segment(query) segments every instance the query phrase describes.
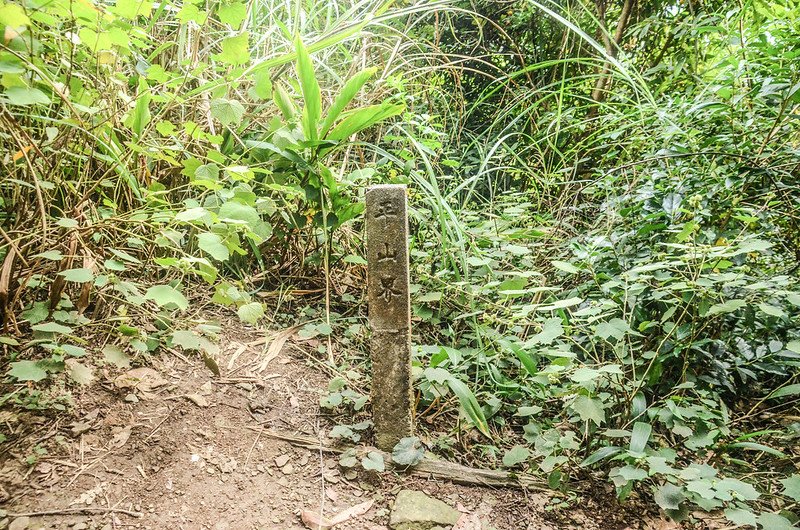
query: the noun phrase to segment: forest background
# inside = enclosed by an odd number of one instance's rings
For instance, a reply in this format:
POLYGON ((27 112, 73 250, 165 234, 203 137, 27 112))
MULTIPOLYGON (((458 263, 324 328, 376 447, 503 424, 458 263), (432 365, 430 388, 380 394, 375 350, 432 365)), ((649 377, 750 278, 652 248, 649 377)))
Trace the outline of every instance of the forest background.
POLYGON ((791 529, 798 519, 800 438, 799 205, 800 3, 795 0, 562 0, 558 1, 196 0, 184 1, 0 0, 0 98, 0 315, 3 320, 0 405, 56 413, 69 409, 72 388, 90 383, 99 364, 143 363, 168 347, 198 352, 213 369, 218 325, 207 317, 223 305, 253 326, 301 326, 301 335, 321 338, 319 359, 338 373, 321 405, 339 417, 338 435, 357 440, 367 396, 358 390, 369 371, 365 345, 363 193, 373 183, 407 183, 410 191, 416 389, 423 433, 432 451, 455 460, 537 474, 576 501, 575 480, 611 481, 620 501, 633 495, 652 500, 672 518, 690 522, 698 511, 722 512, 732 524, 791 529))

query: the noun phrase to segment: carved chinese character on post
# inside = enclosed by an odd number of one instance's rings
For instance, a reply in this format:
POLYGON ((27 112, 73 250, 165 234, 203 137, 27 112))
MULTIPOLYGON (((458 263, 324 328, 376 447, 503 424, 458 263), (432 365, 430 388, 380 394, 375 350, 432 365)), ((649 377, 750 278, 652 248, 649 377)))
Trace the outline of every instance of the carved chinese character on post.
POLYGON ((406 198, 406 187, 402 185, 381 185, 368 188, 366 195, 366 230, 367 244, 369 321, 371 332, 370 346, 372 365, 372 392, 373 419, 376 435, 376 445, 383 450, 390 451, 401 438, 411 436, 413 432, 413 406, 411 382, 409 270, 408 245, 408 228, 406 198))

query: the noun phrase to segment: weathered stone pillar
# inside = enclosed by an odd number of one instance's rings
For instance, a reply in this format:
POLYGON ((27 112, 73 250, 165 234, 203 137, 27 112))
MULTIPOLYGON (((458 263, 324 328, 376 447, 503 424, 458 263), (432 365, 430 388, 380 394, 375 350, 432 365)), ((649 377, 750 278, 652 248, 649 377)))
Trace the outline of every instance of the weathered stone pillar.
POLYGON ((406 189, 405 185, 378 185, 368 189, 366 195, 366 226, 368 273, 368 297, 369 323, 371 332, 370 345, 372 368, 372 383, 371 396, 377 448, 390 452, 400 439, 412 435, 414 416, 411 381, 409 265, 408 246, 408 230, 406 189))

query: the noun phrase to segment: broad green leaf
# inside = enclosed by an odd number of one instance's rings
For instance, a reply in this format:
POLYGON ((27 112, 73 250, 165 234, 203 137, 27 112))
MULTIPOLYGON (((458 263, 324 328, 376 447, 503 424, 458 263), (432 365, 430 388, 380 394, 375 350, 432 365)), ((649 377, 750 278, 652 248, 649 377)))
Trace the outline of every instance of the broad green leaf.
POLYGON ((32 329, 36 331, 48 333, 64 334, 68 334, 72 333, 72 328, 53 322, 48 322, 46 323, 41 323, 31 326, 32 329))
POLYGON ((747 306, 747 301, 739 299, 735 299, 723 303, 712 305, 707 312, 705 316, 711 316, 722 313, 730 313, 747 306))
POLYGON ((163 307, 173 305, 182 310, 186 310, 188 307, 188 301, 183 294, 178 291, 174 288, 168 285, 158 285, 148 288, 144 296, 145 299, 154 301, 158 306, 163 307))
POLYGON ((134 109, 132 113, 129 126, 136 136, 140 136, 151 119, 151 114, 149 109, 149 105, 151 100, 151 93, 147 82, 142 78, 140 78, 138 92, 134 109))
POLYGON ((786 318, 786 313, 779 307, 764 303, 759 303, 758 306, 761 311, 768 315, 780 318, 786 318))
POLYGON ((514 276, 507 279, 500 283, 497 288, 499 294, 504 294, 509 291, 519 291, 525 288, 528 283, 528 279, 520 276, 514 276))
POLYGON ((564 332, 564 330, 561 317, 552 317, 545 321, 540 332, 528 341, 532 344, 550 345, 556 339, 562 336, 564 332))
POLYGON ((753 501, 758 499, 760 495, 756 489, 752 485, 735 478, 722 478, 724 479, 714 482, 714 490, 729 492, 735 495, 737 499, 748 501, 753 501))
POLYGON ((50 99, 45 93, 38 89, 25 87, 17 87, 16 86, 7 89, 3 95, 4 102, 9 105, 16 106, 45 105, 50 104, 50 99))
POLYGON ((530 354, 517 344, 503 339, 500 344, 513 351, 525 369, 530 375, 534 376, 538 374, 538 366, 536 361, 530 354))
POLYGON ((358 109, 347 114, 345 118, 329 132, 327 139, 340 141, 348 138, 354 134, 382 121, 402 113, 405 109, 404 105, 399 105, 385 103, 358 109))
POLYGON ((215 259, 220 261, 224 261, 228 259, 230 255, 229 250, 225 245, 221 237, 214 233, 204 232, 197 235, 198 247, 215 259))
POLYGON ((118 345, 108 344, 102 350, 103 355, 106 362, 112 364, 118 368, 125 369, 130 367, 130 358, 118 345))
POLYGON ((328 132, 333 125, 347 106, 359 92, 363 86, 376 72, 378 68, 372 67, 358 72, 347 81, 328 110, 325 118, 321 125, 319 134, 321 138, 325 138, 328 132))
POLYGON ((110 51, 114 48, 114 43, 111 38, 110 33, 102 31, 99 33, 87 27, 84 27, 77 32, 82 43, 99 57, 103 55, 97 52, 110 51))
POLYGON ((79 283, 84 283, 92 281, 94 278, 94 273, 90 269, 86 268, 76 268, 74 269, 69 269, 59 272, 59 275, 63 276, 66 280, 79 283))
POLYGON ((741 526, 749 525, 755 528, 757 519, 755 514, 752 511, 738 508, 729 508, 724 511, 725 517, 736 525, 741 526))
POLYGON ((73 228, 78 227, 79 223, 76 220, 68 218, 59 218, 56 222, 57 225, 64 228, 73 228))
POLYGON ((113 248, 107 249, 115 256, 119 258, 124 261, 134 264, 140 264, 141 262, 139 259, 126 252, 122 250, 113 248))
POLYGON ((551 261, 552 265, 556 268, 562 271, 566 272, 570 274, 575 274, 580 272, 580 269, 579 269, 570 263, 562 261, 555 260, 551 261))
POLYGON ((202 180, 217 181, 219 178, 220 170, 218 165, 214 163, 206 164, 198 166, 194 173, 194 180, 202 180))
MULTIPOLYGON (((0 74, 11 74, 15 75, 24 73, 25 69, 20 62, 15 59, 9 58, 8 57, 4 59, 0 59, 0 74)), ((0 28, 2 25, 0 23, 0 28)))
POLYGON ((204 208, 200 207, 195 207, 180 212, 176 214, 175 219, 182 222, 189 222, 200 219, 208 215, 209 212, 204 208))
POLYGON ((232 65, 242 65, 246 64, 250 61, 249 40, 249 32, 243 32, 241 34, 223 39, 221 46, 222 52, 214 56, 217 61, 232 65))
POLYGON ((163 120, 156 123, 155 127, 158 132, 163 136, 171 136, 177 133, 176 125, 169 121, 163 120))
POLYGON ((318 139, 318 127, 321 115, 321 99, 320 88, 316 78, 313 65, 310 56, 299 35, 295 39, 295 47, 297 55, 297 60, 296 67, 304 102, 303 116, 302 121, 304 133, 307 140, 314 141, 318 139))
POLYGON ((716 493, 714 489, 712 481, 708 479, 699 479, 686 482, 686 490, 697 494, 704 499, 708 499, 709 500, 715 498, 716 493))
POLYGON ((793 352, 798 353, 800 353, 800 340, 793 340, 786 344, 786 349, 793 352))
POLYGON ((335 425, 331 430, 329 434, 330 438, 345 438, 352 439, 355 434, 351 426, 346 425, 335 425))
POLYGON ((32 256, 35 258, 40 258, 49 260, 54 261, 59 261, 64 258, 63 254, 58 250, 51 250, 32 256))
POLYGON ((582 383, 590 381, 595 379, 601 376, 603 374, 598 370, 587 367, 581 367, 576 370, 570 377, 571 380, 577 383, 582 383))
POLYGON ((662 207, 669 216, 674 219, 679 212, 681 205, 683 201, 682 195, 678 193, 669 193, 664 196, 662 203, 662 207))
POLYGON ((790 498, 795 501, 800 502, 800 474, 795 473, 787 478, 779 480, 783 486, 782 494, 790 498))
POLYGON ((607 446, 599 449, 592 454, 579 464, 583 467, 589 466, 595 463, 620 453, 622 452, 622 448, 613 446, 607 446))
POLYGON ((589 396, 580 395, 575 398, 572 404, 573 410, 578 414, 582 421, 592 421, 599 426, 605 421, 605 413, 601 399, 587 397, 589 396))
POLYGON ((560 300, 548 305, 541 306, 536 309, 538 311, 551 311, 565 308, 574 306, 582 303, 585 299, 578 297, 575 297, 564 300, 560 300))
POLYGON ((627 322, 619 318, 614 318, 609 321, 599 323, 596 328, 596 336, 607 340, 612 337, 617 340, 622 340, 626 334, 630 333, 631 329, 627 322))
POLYGON ((530 456, 530 451, 527 447, 520 445, 515 445, 504 454, 502 462, 505 467, 514 467, 527 461, 530 456))
POLYGON ((208 13, 189 1, 185 1, 177 13, 178 20, 183 24, 190 22, 194 22, 201 26, 204 25, 208 17, 208 13))
POLYGON ((454 377, 450 377, 447 381, 447 384, 458 398, 461 405, 467 416, 480 432, 488 438, 491 438, 488 428, 488 424, 482 409, 478 403, 476 398, 469 388, 460 380, 454 377))
POLYGON ((652 431, 652 427, 649 423, 641 422, 635 422, 632 431, 630 446, 630 452, 637 454, 643 454, 652 431))
POLYGON ((762 444, 751 442, 737 442, 726 445, 730 448, 735 448, 762 452, 776 456, 782 458, 787 457, 784 453, 778 450, 768 446, 762 444))
POLYGON ((378 452, 374 451, 369 451, 365 457, 363 457, 361 462, 364 469, 369 470, 380 472, 385 472, 385 463, 382 454, 378 452))
POLYGON ((201 349, 201 343, 200 338, 195 332, 188 330, 180 330, 173 332, 171 339, 173 345, 179 346, 185 350, 197 350, 201 349))
POLYGON ((273 100, 286 120, 289 121, 293 119, 296 113, 295 106, 291 98, 282 86, 281 84, 275 84, 273 91, 273 100))
POLYGON ((758 516, 758 523, 763 530, 796 530, 797 526, 781 515, 776 513, 763 513, 758 516))
POLYGON ((0 4, 0 29, 5 29, 6 25, 12 28, 17 28, 30 25, 30 20, 23 9, 21 5, 14 3, 8 3, 4 2, 0 4))
POLYGON ((59 347, 67 354, 74 357, 80 357, 85 356, 88 352, 84 348, 77 346, 69 344, 64 344, 59 347))
POLYGON ((244 2, 234 1, 230 3, 220 3, 217 9, 217 14, 221 22, 231 25, 235 29, 237 29, 245 19, 247 12, 247 7, 244 2))
POLYGON ((273 97, 273 86, 269 71, 260 71, 255 74, 253 78, 253 85, 252 92, 258 99, 267 100, 273 97))
POLYGON ((643 480, 648 477, 648 473, 645 469, 639 468, 632 465, 627 465, 617 470, 617 476, 621 477, 626 482, 643 480))
MULTIPOLYGON (((424 303, 429 302, 437 302, 441 300, 442 296, 442 292, 428 292, 416 298, 416 301, 424 303)), ((344 259, 345 262, 352 263, 365 264, 368 262, 359 256, 349 256, 344 259)))
POLYGON ((421 462, 424 456, 425 450, 419 438, 413 436, 403 438, 394 446, 392 453, 392 461, 398 465, 406 467, 413 466, 421 462))
POLYGON ((538 414, 542 412, 543 408, 539 406, 522 406, 517 409, 515 416, 524 417, 530 416, 538 414))
POLYGON ((31 325, 44 321, 49 316, 49 304, 46 302, 34 302, 30 308, 23 311, 21 315, 23 319, 28 321, 31 325))
POLYGON ((693 221, 689 221, 684 224, 682 229, 676 236, 676 240, 679 242, 683 242, 687 241, 690 237, 700 225, 693 221))
POLYGON ((18 361, 10 363, 11 370, 9 370, 8 375, 13 377, 20 381, 30 381, 37 382, 47 378, 47 372, 43 369, 34 361, 18 361))
POLYGON ((770 398, 779 398, 788 396, 792 396, 800 394, 800 384, 794 384, 792 385, 788 385, 784 387, 780 388, 769 395, 770 398))
POLYGON ((245 110, 242 104, 235 100, 220 98, 211 100, 210 107, 210 111, 212 116, 225 126, 236 126, 240 124, 244 116, 245 110))
POLYGON ((256 302, 252 302, 238 307, 237 314, 241 320, 250 324, 254 324, 265 315, 263 304, 256 302))
POLYGON ((104 268, 108 270, 115 271, 123 271, 126 269, 125 264, 117 260, 108 259, 104 261, 104 268))
POLYGON ((659 487, 654 494, 654 501, 664 510, 677 510, 680 508, 680 504, 686 499, 682 489, 670 483, 666 483, 659 487))
POLYGON ((149 17, 152 9, 153 2, 149 0, 118 0, 113 8, 113 12, 122 17, 132 20, 140 16, 149 17))
POLYGON ((739 246, 737 253, 741 253, 762 252, 770 248, 775 245, 768 241, 763 240, 759 239, 749 239, 749 240, 742 242, 739 246))
POLYGON ((247 224, 251 229, 260 222, 261 218, 257 210, 251 206, 242 203, 235 200, 229 200, 220 207, 218 215, 220 219, 224 221, 226 220, 241 221, 247 224))

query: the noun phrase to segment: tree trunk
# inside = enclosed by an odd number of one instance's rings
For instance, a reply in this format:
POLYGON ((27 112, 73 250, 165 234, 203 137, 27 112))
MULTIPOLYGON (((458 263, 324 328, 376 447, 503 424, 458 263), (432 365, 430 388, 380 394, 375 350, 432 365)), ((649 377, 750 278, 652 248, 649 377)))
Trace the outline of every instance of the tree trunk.
MULTIPOLYGON (((625 0, 614 34, 613 39, 603 38, 607 54, 613 58, 616 58, 623 37, 628 24, 635 0, 625 0)), ((595 102, 600 103, 604 101, 607 93, 606 89, 610 79, 611 67, 610 63, 606 62, 592 92, 592 98, 595 102)), ((601 14, 600 20, 604 20, 604 7, 598 7, 601 14)))

